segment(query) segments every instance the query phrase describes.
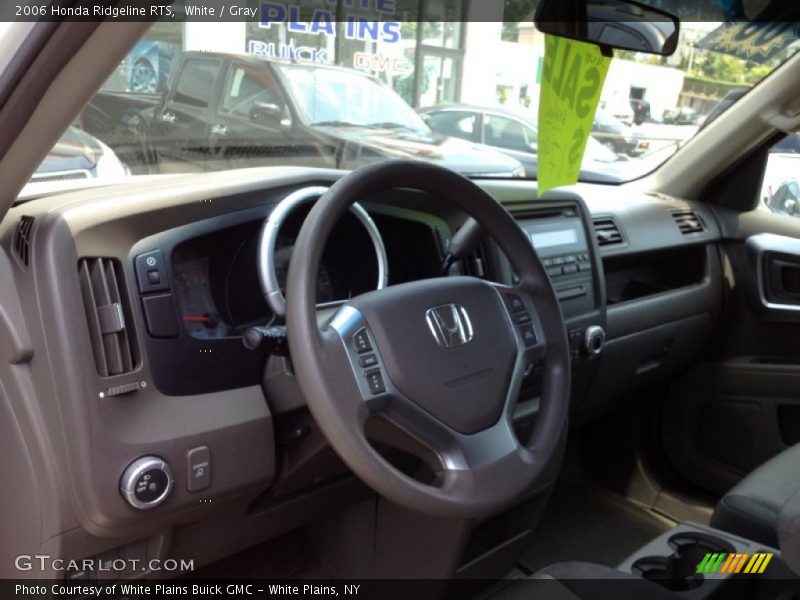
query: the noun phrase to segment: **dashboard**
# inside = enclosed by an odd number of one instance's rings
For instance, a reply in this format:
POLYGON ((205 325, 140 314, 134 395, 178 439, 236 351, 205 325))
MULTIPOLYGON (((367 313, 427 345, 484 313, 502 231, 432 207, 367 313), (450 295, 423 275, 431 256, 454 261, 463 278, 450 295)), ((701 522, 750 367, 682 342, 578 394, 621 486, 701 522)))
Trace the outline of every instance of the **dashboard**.
MULTIPOLYGON (((294 377, 290 353, 246 348, 242 339, 251 327, 282 327, 283 320, 266 296, 259 265, 265 223, 287 197, 310 186, 330 186, 341 176, 340 172, 297 168, 268 168, 165 178, 44 198, 12 209, 0 230, 0 242, 11 258, 8 270, 22 299, 18 310, 27 327, 24 336, 37 351, 33 360, 23 346, 14 350, 29 367, 36 384, 28 405, 39 406, 58 453, 58 471, 67 474, 74 519, 55 524, 42 534, 61 555, 80 558, 147 539, 163 557, 164 531, 171 531, 168 553, 192 555, 209 535, 220 536, 221 546, 235 549, 304 522, 274 516, 287 505, 305 507, 297 513, 307 519, 363 496, 363 486, 349 475, 314 425, 294 377), (120 481, 141 458, 170 466, 171 492, 146 511, 135 509, 119 491, 120 481), (229 539, 198 499, 209 497, 231 522, 229 539), (210 473, 200 489, 192 482, 198 456, 210 473), (23 255, 15 241, 20 223, 26 227, 29 246, 23 255)), ((613 397, 681 369, 695 359, 724 307, 719 231, 714 214, 703 204, 627 191, 615 186, 581 186, 536 200, 536 185, 525 181, 483 181, 478 183, 512 213, 542 259, 561 304, 573 357, 572 424, 603 414, 613 397)), ((448 240, 465 224, 465 214, 426 194, 402 188, 359 200, 381 237, 387 285, 440 276, 448 240)), ((359 219, 349 213, 333 229, 316 281, 320 320, 328 319, 342 301, 375 288, 381 277, 374 241, 359 219)), ((513 285, 516 274, 492 240, 484 240, 449 271, 513 285)), ((283 288, 295 241, 310 204, 288 213, 275 236, 273 265, 278 288, 283 288)), ((536 418, 542 365, 531 365, 519 399, 514 424, 521 439, 530 433, 536 418)))
MULTIPOLYGON (((270 307, 258 276, 259 242, 263 226, 260 221, 252 221, 185 241, 174 248, 170 259, 175 302, 181 324, 188 334, 199 339, 209 339, 241 336, 246 327, 270 324, 276 316, 270 307)), ((374 288, 377 277, 377 259, 366 231, 352 215, 348 213, 335 228, 328 243, 318 275, 317 302, 322 305, 340 302, 374 288)), ((275 271, 280 291, 284 290, 294 242, 309 208, 300 208, 292 213, 278 231, 271 268, 275 271)))

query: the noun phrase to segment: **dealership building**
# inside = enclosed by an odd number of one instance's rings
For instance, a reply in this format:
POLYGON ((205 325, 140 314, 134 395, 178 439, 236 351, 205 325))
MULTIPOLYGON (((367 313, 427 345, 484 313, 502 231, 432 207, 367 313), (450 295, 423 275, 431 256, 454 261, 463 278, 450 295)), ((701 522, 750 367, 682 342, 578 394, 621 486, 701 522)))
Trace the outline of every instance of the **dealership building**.
MULTIPOLYGON (((248 22, 202 21, 156 23, 105 86, 126 91, 157 93, 166 85, 174 58, 179 51, 208 51, 251 54, 269 58, 337 65, 368 72, 393 87, 411 106, 422 107, 445 102, 460 102, 483 105, 503 104, 537 107, 544 51, 543 37, 532 25, 532 15, 515 15, 512 23, 503 23, 504 3, 461 0, 298 0, 294 2, 262 1, 257 3, 259 18, 248 22)), ((680 71, 630 63, 615 66, 609 77, 608 93, 626 98, 636 89, 636 96, 656 102, 655 110, 675 106, 684 80, 680 71)))

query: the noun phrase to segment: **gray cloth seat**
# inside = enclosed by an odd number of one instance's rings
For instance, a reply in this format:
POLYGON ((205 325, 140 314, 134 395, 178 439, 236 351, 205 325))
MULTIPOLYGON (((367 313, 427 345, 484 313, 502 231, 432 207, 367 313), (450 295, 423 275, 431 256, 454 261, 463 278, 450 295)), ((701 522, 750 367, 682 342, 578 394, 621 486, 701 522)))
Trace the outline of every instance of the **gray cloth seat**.
POLYGON ((800 443, 784 451, 766 462, 754 470, 722 497, 715 509, 711 522, 713 527, 777 548, 778 544, 777 524, 779 511, 791 497, 800 490, 800 443))
POLYGON ((544 600, 617 600, 621 598, 628 600, 677 600, 682 597, 651 581, 598 564, 579 562, 556 563, 539 571, 531 577, 505 581, 501 586, 488 596, 485 600, 529 600, 533 598, 544 600))

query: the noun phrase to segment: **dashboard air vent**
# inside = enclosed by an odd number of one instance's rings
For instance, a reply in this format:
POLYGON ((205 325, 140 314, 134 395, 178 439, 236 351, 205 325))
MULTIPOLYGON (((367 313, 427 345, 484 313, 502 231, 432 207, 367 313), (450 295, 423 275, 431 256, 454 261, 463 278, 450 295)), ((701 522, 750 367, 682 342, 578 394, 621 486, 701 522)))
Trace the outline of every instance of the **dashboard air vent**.
POLYGON ((687 211, 676 211, 672 213, 673 218, 678 226, 679 230, 684 236, 692 233, 701 233, 706 229, 702 219, 693 211, 689 210, 687 211))
POLYGON ((623 239, 621 231, 616 222, 610 217, 598 218, 593 220, 593 227, 595 232, 595 236, 600 247, 604 247, 623 243, 623 239))
POLYGON ((79 260, 79 275, 85 311, 89 328, 98 374, 104 377, 126 373, 134 370, 137 358, 137 354, 126 295, 124 276, 120 263, 116 260, 105 258, 89 258, 79 260))
POLYGON ((28 266, 30 245, 32 228, 33 228, 34 218, 29 216, 22 216, 19 221, 16 228, 13 241, 14 252, 20 260, 24 266, 28 266))

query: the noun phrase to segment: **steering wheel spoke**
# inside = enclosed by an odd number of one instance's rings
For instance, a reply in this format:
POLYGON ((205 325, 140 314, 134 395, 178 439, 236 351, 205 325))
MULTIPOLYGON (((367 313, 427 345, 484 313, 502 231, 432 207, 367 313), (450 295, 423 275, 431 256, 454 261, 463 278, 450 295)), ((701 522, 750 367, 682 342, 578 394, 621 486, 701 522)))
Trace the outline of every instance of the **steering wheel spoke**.
POLYGON ((517 335, 517 346, 519 354, 523 357, 526 370, 538 363, 542 365, 546 351, 546 341, 543 325, 540 320, 535 304, 529 294, 518 285, 513 286, 492 282, 488 282, 497 292, 503 300, 506 315, 513 326, 517 335))

